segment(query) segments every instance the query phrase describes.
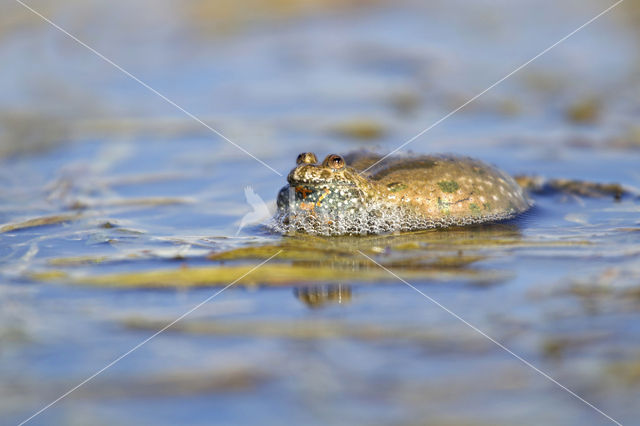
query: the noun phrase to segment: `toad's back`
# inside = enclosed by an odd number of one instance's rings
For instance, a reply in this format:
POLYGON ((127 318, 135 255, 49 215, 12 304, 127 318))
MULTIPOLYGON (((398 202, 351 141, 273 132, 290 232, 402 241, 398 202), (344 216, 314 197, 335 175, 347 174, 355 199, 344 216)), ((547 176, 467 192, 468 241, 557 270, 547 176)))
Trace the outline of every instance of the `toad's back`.
POLYGON ((531 204, 521 188, 511 177, 497 169, 477 160, 466 157, 443 155, 400 157, 390 157, 378 162, 381 157, 369 154, 352 154, 345 159, 350 165, 377 186, 380 200, 384 204, 405 207, 406 214, 415 214, 417 219, 425 219, 442 224, 456 224, 475 223, 508 218, 527 210, 531 204))

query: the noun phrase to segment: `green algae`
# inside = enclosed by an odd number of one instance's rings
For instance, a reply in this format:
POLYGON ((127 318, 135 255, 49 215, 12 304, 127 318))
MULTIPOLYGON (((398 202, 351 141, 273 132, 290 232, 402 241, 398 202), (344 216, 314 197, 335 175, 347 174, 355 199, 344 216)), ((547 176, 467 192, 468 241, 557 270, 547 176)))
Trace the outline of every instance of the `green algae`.
POLYGON ((453 193, 459 189, 460 185, 455 181, 441 181, 437 183, 439 184, 438 185, 443 192, 448 193, 453 193))
POLYGON ((394 182, 389 184, 388 183, 387 188, 392 192, 396 192, 401 191, 407 188, 407 185, 400 182, 394 182))

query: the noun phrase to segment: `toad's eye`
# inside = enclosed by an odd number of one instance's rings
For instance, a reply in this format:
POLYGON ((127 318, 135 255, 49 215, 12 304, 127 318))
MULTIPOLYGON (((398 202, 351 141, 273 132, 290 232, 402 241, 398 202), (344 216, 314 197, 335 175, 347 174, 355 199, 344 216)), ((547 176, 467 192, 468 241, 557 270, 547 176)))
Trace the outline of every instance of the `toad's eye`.
POLYGON ((326 166, 330 167, 334 169, 340 169, 344 167, 345 163, 344 159, 340 156, 335 154, 333 154, 326 157, 323 163, 324 166, 326 166))
POLYGON ((299 154, 296 160, 296 164, 298 165, 303 164, 313 164, 317 163, 317 159, 314 153, 308 152, 304 152, 300 154, 299 154))

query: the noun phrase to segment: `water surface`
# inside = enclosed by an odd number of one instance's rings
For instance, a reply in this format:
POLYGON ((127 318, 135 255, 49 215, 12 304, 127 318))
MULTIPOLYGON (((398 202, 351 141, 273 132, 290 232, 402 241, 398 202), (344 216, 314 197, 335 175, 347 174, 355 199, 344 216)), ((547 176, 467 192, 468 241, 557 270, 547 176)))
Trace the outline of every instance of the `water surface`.
MULTIPOLYGON (((230 424, 608 424, 607 419, 360 254, 366 254, 624 425, 640 417, 636 402, 640 394, 640 265, 638 85, 638 35, 634 30, 635 3, 625 2, 406 147, 418 153, 449 152, 478 157, 511 173, 621 184, 629 191, 619 200, 557 192, 534 194, 536 208, 516 220, 494 225, 399 235, 337 238, 283 237, 256 225, 237 230, 242 217, 251 210, 243 191, 249 185, 266 201, 272 201, 285 180, 16 4, 6 4, 7 16, 0 21, 0 94, 0 260, 0 411, 3 424, 17 424, 279 250, 278 256, 32 420, 32 424, 230 424)), ((238 11, 230 1, 213 8, 205 1, 112 3, 69 1, 63 6, 41 0, 32 6, 286 176, 300 151, 314 151, 319 156, 359 149, 392 150, 609 6, 606 2, 433 2, 345 6, 339 2, 311 2, 306 10, 278 2, 256 2, 255 12, 238 11)))

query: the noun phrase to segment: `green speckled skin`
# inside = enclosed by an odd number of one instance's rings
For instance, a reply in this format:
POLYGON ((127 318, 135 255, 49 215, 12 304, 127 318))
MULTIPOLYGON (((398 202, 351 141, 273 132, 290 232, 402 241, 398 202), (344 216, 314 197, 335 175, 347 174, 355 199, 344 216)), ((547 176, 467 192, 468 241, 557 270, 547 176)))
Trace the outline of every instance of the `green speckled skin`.
POLYGON ((381 161, 379 155, 364 153, 352 153, 344 157, 347 166, 337 163, 339 167, 332 167, 335 156, 330 156, 321 164, 316 164, 314 154, 306 154, 305 161, 292 170, 288 176, 289 185, 281 190, 278 199, 279 212, 307 211, 329 218, 370 211, 372 205, 397 209, 410 223, 426 223, 425 227, 456 225, 493 221, 512 217, 527 210, 532 205, 520 186, 507 174, 480 161, 465 157, 442 155, 388 157, 381 161))

